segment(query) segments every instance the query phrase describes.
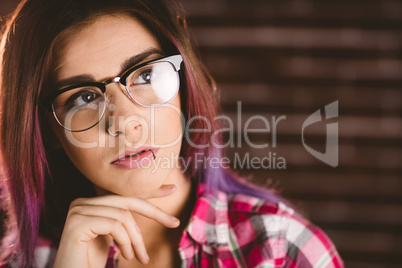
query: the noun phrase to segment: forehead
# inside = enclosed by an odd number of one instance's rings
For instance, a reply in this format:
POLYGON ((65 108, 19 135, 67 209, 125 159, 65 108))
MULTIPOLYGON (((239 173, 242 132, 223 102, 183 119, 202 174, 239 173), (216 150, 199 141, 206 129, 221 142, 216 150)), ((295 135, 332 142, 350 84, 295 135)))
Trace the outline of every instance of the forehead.
POLYGON ((64 44, 59 51, 59 59, 57 69, 57 78, 59 80, 74 76, 86 74, 93 76, 97 80, 101 80, 116 76, 121 73, 121 64, 128 59, 142 52, 153 48, 161 50, 159 43, 151 32, 141 23, 137 20, 127 15, 104 15, 96 19, 90 24, 84 27, 78 31, 69 35, 65 40, 64 44))

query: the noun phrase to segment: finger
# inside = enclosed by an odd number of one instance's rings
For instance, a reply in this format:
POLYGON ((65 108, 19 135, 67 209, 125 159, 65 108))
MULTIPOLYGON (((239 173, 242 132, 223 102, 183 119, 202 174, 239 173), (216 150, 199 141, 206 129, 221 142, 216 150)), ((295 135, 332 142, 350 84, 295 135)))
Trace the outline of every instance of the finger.
POLYGON ((90 216, 98 216, 107 218, 116 219, 120 222, 125 229, 130 239, 136 255, 137 259, 141 262, 145 264, 149 261, 149 258, 145 246, 141 232, 130 211, 128 210, 117 208, 105 206, 78 206, 71 209, 71 213, 76 213, 81 215, 90 216))
POLYGON ((142 263, 147 264, 149 261, 149 257, 146 250, 142 235, 140 230, 137 224, 135 224, 135 234, 133 234, 134 238, 132 240, 133 248, 134 248, 137 259, 141 261, 142 263))
POLYGON ((99 206, 106 206, 120 208, 129 210, 140 214, 151 219, 152 219, 169 228, 175 228, 179 226, 180 222, 178 219, 170 215, 158 207, 147 201, 140 198, 132 197, 126 197, 115 195, 105 195, 107 196, 102 196, 90 198, 79 198, 74 200, 71 205, 70 209, 76 206, 88 205, 99 206))
POLYGON ((100 217, 86 216, 85 222, 85 226, 82 227, 86 229, 85 232, 88 238, 81 239, 86 243, 95 238, 99 235, 111 235, 115 241, 124 258, 130 261, 134 256, 133 249, 132 251, 131 241, 126 230, 118 220, 110 218, 100 217))

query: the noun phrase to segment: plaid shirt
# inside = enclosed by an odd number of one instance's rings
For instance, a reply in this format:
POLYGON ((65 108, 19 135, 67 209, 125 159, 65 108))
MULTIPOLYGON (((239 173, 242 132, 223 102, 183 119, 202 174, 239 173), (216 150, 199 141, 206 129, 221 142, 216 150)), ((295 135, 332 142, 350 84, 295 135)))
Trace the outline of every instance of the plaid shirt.
MULTIPOLYGON (((182 267, 244 267, 273 268, 281 267, 304 268, 315 267, 319 268, 344 267, 343 262, 333 244, 323 231, 301 217, 285 204, 268 202, 255 197, 239 194, 230 195, 220 192, 216 198, 207 198, 204 194, 205 185, 199 185, 198 190, 198 196, 191 219, 184 231, 178 248, 182 262, 182 267)), ((113 245, 110 252, 107 268, 114 268, 117 254, 117 247, 113 245)))
MULTIPOLYGON (((182 262, 182 267, 247 267, 270 268, 288 267, 297 268, 301 267, 340 268, 345 267, 333 244, 323 231, 295 213, 292 209, 281 203, 274 203, 262 200, 258 198, 241 194, 230 195, 220 192, 216 198, 207 198, 204 194, 205 185, 199 185, 198 190, 198 195, 192 216, 182 235, 178 249, 182 262)), ((54 259, 56 251, 42 239, 35 253, 35 267, 50 267, 49 265, 54 259)), ((118 254, 117 246, 113 243, 110 248, 106 268, 115 268, 117 264, 116 258, 118 254)))

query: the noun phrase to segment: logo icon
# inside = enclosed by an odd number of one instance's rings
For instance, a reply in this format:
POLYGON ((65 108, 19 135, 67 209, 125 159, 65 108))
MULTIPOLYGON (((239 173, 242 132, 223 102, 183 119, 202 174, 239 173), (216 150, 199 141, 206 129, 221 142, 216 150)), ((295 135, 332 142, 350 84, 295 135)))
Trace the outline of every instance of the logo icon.
MULTIPOLYGON (((333 167, 338 166, 339 161, 338 150, 339 152, 338 139, 338 123, 330 123, 326 124, 326 141, 325 152, 323 153, 313 149, 305 143, 304 130, 306 127, 318 122, 322 122, 321 108, 312 114, 307 118, 303 124, 302 129, 302 141, 303 145, 309 153, 319 160, 333 167)), ((325 106, 325 120, 338 117, 338 100, 325 106)))

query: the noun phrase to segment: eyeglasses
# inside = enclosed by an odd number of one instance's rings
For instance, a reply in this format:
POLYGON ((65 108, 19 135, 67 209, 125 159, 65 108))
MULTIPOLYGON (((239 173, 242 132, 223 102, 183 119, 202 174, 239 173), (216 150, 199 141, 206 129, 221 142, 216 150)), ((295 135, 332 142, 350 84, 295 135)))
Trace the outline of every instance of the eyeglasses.
POLYGON ((41 100, 41 102, 48 110, 52 112, 57 122, 65 129, 72 132, 79 132, 87 130, 98 124, 104 116, 108 102, 107 97, 105 93, 107 85, 114 82, 122 84, 125 88, 128 95, 133 101, 144 107, 154 108, 163 106, 167 104, 175 98, 178 92, 180 84, 179 72, 180 66, 183 60, 181 55, 174 55, 154 60, 148 61, 132 67, 125 72, 119 77, 112 78, 104 82, 90 82, 82 83, 66 87, 59 90, 41 100))

